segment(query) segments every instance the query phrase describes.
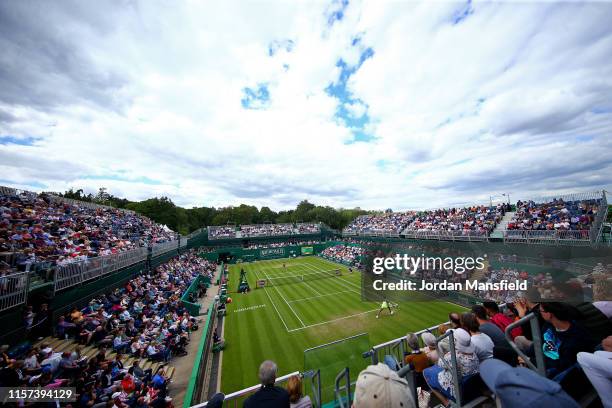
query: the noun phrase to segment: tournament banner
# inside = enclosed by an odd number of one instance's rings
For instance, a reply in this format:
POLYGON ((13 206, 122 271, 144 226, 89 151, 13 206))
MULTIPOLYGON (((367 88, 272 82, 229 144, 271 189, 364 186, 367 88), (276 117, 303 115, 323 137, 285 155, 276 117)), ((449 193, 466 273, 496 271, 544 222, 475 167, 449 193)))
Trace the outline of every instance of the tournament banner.
POLYGON ((312 255, 314 254, 314 250, 312 246, 308 246, 310 247, 301 247, 301 254, 304 255, 312 255))

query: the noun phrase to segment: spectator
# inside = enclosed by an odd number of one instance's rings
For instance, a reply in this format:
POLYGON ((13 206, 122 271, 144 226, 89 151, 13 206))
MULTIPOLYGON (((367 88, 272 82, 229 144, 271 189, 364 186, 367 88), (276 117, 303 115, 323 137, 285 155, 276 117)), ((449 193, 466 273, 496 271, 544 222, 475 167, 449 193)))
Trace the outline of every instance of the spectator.
POLYGON ((408 384, 406 380, 397 376, 397 373, 393 371, 385 364, 380 363, 376 365, 371 365, 359 373, 356 385, 353 404, 353 408, 380 408, 393 407, 416 408, 416 404, 411 395, 408 388, 408 384))
POLYGON ((540 304, 540 310, 542 317, 546 323, 542 328, 543 344, 543 350, 548 377, 552 377, 571 367, 576 362, 578 352, 584 351, 589 352, 593 352, 593 342, 587 332, 572 319, 572 310, 569 306, 559 302, 547 302, 540 304))
POLYGON ((461 315, 461 326, 471 334, 471 341, 474 346, 476 354, 480 362, 493 357, 494 347, 494 343, 488 335, 481 333, 479 328, 480 326, 478 321, 473 313, 468 312, 461 315))
POLYGON ((277 365, 273 361, 267 360, 262 362, 259 368, 259 377, 261 385, 260 389, 244 401, 244 408, 255 408, 259 407, 264 408, 286 408, 290 406, 289 395, 285 389, 275 386, 277 371, 277 365))
POLYGON ((290 407, 293 408, 312 408, 312 403, 308 395, 304 396, 302 390, 302 381, 300 376, 292 376, 287 382, 287 391, 289 395, 290 407))
MULTIPOLYGON (((493 323, 500 328, 504 333, 507 326, 514 322, 514 320, 504 314, 500 312, 498 305, 492 301, 483 301, 483 306, 486 310, 492 323, 493 323)), ((513 339, 517 336, 522 334, 521 328, 516 326, 511 332, 511 336, 513 339)))
POLYGON ((330 258, 333 260, 350 265, 356 265, 360 262, 360 257, 365 254, 365 249, 360 246, 352 246, 339 244, 328 248, 321 252, 322 256, 330 258))
POLYGON ((425 345, 425 347, 421 349, 427 356, 431 364, 437 363, 438 359, 438 355, 436 342, 436 338, 431 332, 426 332, 421 335, 422 340, 425 345))
POLYGON ((404 361, 406 365, 410 365, 416 374, 415 378, 417 387, 425 387, 426 385, 423 375, 424 370, 431 365, 431 363, 428 357, 420 348, 418 338, 414 333, 407 333, 407 343, 412 351, 404 357, 404 361))
MULTIPOLYGON (((445 398, 454 399, 456 393, 453 383, 451 353, 449 352, 439 359, 438 364, 424 370, 424 376, 430 388, 440 392, 445 398)), ((453 331, 456 355, 457 367, 460 377, 463 377, 478 373, 479 365, 479 360, 475 353, 475 349, 472 343, 468 332, 461 328, 453 331)))
POLYGON ((422 373, 424 369, 431 365, 428 358, 426 354, 421 351, 419 344, 418 337, 413 333, 408 333, 406 337, 407 343, 412 351, 405 356, 404 360, 405 364, 411 365, 416 373, 422 373))
MULTIPOLYGON (((540 310, 539 303, 534 301, 533 299, 537 299, 538 294, 536 289, 531 289, 526 298, 518 298, 515 304, 518 314, 518 318, 522 318, 532 312, 536 317, 539 327, 544 326, 544 321, 541 315, 540 310)), ((531 349, 533 342, 533 336, 530 321, 528 323, 521 325, 522 335, 517 336, 513 339, 515 343, 520 350, 526 353, 531 349)))
POLYGON ((481 305, 474 305, 472 308, 472 312, 475 316, 478 323, 480 332, 487 335, 492 341, 494 345, 494 357, 502 360, 513 366, 517 364, 517 358, 516 354, 507 341, 504 334, 498 326, 490 322, 486 309, 481 305))
POLYGON ((593 353, 581 352, 577 353, 577 360, 586 375, 596 390, 604 407, 605 408, 612 408, 612 336, 609 336, 602 341, 602 350, 593 353))

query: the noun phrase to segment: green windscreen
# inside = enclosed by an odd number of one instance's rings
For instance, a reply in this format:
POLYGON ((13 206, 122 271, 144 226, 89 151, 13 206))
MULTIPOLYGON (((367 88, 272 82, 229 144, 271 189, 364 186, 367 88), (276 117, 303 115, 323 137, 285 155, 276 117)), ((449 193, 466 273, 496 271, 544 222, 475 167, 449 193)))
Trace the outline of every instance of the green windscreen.
MULTIPOLYGON (((369 359, 365 359, 362 354, 370 349, 368 333, 364 333, 327 344, 305 350, 304 355, 304 372, 311 370, 315 371, 320 370, 321 376, 322 399, 323 403, 331 402, 334 398, 334 391, 335 379, 338 374, 347 367, 349 367, 351 383, 354 384, 360 371, 367 367, 370 361, 369 359)), ((354 391, 354 387, 350 388, 354 391)))
POLYGON ((311 247, 301 247, 301 254, 304 255, 312 255, 314 252, 314 248, 310 246, 311 247))

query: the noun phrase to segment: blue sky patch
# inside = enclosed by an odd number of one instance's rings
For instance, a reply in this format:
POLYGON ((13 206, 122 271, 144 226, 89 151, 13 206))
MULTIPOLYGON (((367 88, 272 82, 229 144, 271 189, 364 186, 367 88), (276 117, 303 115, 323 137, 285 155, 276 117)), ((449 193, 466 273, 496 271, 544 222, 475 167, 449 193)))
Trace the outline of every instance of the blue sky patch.
POLYGON ((8 145, 10 144, 26 146, 31 146, 41 139, 40 137, 29 137, 31 136, 23 137, 19 137, 8 135, 2 135, 0 138, 0 145, 8 145))
POLYGON ((289 39, 286 39, 282 40, 276 40, 270 43, 268 47, 268 54, 269 56, 273 56, 280 51, 283 50, 287 52, 291 52, 293 50, 294 46, 295 45, 293 40, 289 39))
POLYGON ((455 12, 452 18, 452 22, 454 26, 460 23, 466 19, 475 12, 472 4, 472 0, 468 0, 464 5, 455 12))
MULTIPOLYGON (((362 65, 366 60, 373 57, 374 51, 370 46, 363 49, 360 55, 359 62, 354 66, 349 66, 345 61, 341 59, 337 61, 336 66, 340 68, 340 74, 338 80, 327 87, 326 92, 331 96, 335 97, 339 101, 335 115, 336 119, 347 127, 351 129, 354 138, 346 143, 349 144, 356 142, 367 142, 374 139, 374 135, 368 133, 366 127, 370 122, 370 118, 367 111, 368 105, 359 98, 355 98, 347 87, 347 83, 350 78, 362 65), (363 114, 355 116, 352 108, 356 105, 362 105, 365 109, 363 114)), ((361 42, 359 37, 355 37, 352 42, 353 46, 360 46, 361 42)))
POLYGON ((345 11, 348 6, 349 2, 348 0, 334 0, 331 5, 327 13, 327 18, 328 26, 332 27, 334 23, 341 21, 344 17, 345 11))
POLYGON ((269 103, 270 99, 268 84, 262 83, 258 84, 256 88, 251 88, 247 87, 243 88, 243 97, 241 101, 243 108, 248 109, 263 109, 267 107, 269 103))
POLYGON ((24 186, 28 187, 32 189, 46 189, 48 186, 40 182, 34 181, 25 181, 19 182, 11 180, 4 179, 0 179, 0 185, 14 186, 17 185, 24 186))

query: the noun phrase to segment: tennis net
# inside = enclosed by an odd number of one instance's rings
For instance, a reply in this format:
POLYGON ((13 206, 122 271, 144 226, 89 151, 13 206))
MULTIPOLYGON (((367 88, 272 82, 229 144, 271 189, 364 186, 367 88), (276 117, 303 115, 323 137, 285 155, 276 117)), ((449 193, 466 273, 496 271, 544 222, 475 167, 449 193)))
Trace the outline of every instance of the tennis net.
POLYGON ((322 279, 335 278, 342 275, 341 271, 338 269, 334 270, 322 271, 315 272, 311 272, 302 274, 290 275, 292 276, 265 277, 265 286, 277 286, 282 285, 299 283, 307 281, 317 280, 322 279))

